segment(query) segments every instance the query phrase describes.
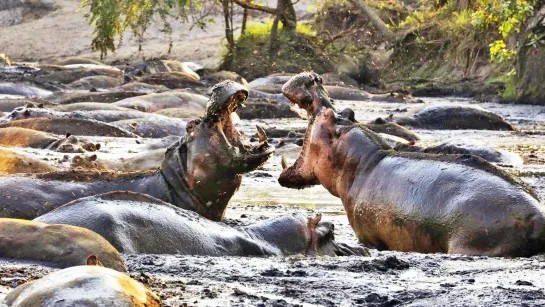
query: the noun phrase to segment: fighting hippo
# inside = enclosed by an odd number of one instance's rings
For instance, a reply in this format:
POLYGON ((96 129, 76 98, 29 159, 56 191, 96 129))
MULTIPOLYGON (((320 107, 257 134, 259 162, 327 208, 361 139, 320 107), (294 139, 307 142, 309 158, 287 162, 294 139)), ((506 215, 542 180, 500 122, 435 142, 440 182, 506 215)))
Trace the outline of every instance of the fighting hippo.
POLYGON ((163 93, 150 94, 142 96, 125 99, 114 103, 114 105, 146 112, 155 112, 162 109, 169 108, 178 108, 182 107, 191 110, 204 111, 206 102, 208 101, 207 97, 201 95, 179 91, 172 91, 163 93))
POLYGON ((164 159, 166 148, 160 148, 143 152, 133 157, 127 158, 121 157, 117 159, 99 159, 97 154, 87 155, 77 155, 72 158, 71 168, 93 169, 100 170, 129 171, 158 169, 164 159))
POLYGON ((516 130, 511 124, 498 115, 482 108, 477 106, 433 104, 415 110, 410 114, 406 116, 395 116, 391 115, 385 119, 390 122, 394 122, 400 125, 416 128, 431 129, 450 129, 454 130, 459 129, 490 130, 503 130, 512 131, 516 130))
POLYGON ((522 165, 523 161, 521 157, 515 153, 506 150, 493 148, 484 144, 475 143, 475 142, 450 141, 427 147, 422 147, 406 144, 399 144, 394 147, 395 150, 409 152, 417 152, 439 154, 462 154, 478 156, 492 163, 499 163, 507 165, 522 165))
POLYGON ((38 97, 45 97, 51 95, 53 92, 46 90, 30 85, 22 83, 9 83, 0 82, 0 95, 9 95, 25 97, 29 98, 38 97))
POLYGON ((321 183, 330 193, 341 198, 350 223, 360 242, 381 249, 430 253, 436 252, 496 256, 530 256, 545 250, 545 207, 541 204, 533 190, 481 158, 469 155, 440 155, 417 153, 400 153, 393 150, 374 133, 365 127, 357 124, 338 125, 339 118, 330 107, 318 74, 306 73, 295 77, 284 86, 284 93, 292 101, 309 112, 310 118, 303 148, 294 165, 284 169, 279 178, 279 182, 283 187, 302 188, 321 183))
POLYGON ((24 119, 0 123, 0 128, 17 127, 52 133, 59 135, 67 135, 67 134, 83 136, 101 136, 124 137, 137 137, 135 134, 113 125, 95 120, 82 119, 66 118, 27 118, 29 119, 24 119))
POLYGON ((4 301, 9 307, 38 307, 61 306, 100 306, 123 307, 157 307, 162 306, 161 299, 144 285, 125 274, 102 266, 102 258, 91 254, 87 259, 86 264, 60 270, 45 276, 40 279, 25 283, 8 293, 4 301))
POLYGON ((44 162, 25 156, 6 150, 0 149, 0 176, 4 176, 13 174, 26 173, 46 173, 51 172, 58 171, 58 169, 44 162))
POLYGON ((85 264, 85 260, 89 255, 94 254, 98 255, 101 259, 105 266, 120 271, 125 272, 126 270, 120 255, 116 249, 102 237, 96 233, 85 228, 68 225, 57 225, 17 219, 4 218, 0 218, 0 257, 15 259, 38 261, 42 261, 58 267, 67 267, 81 265, 85 264))
POLYGON ((77 198, 118 190, 127 190, 147 194, 182 208, 194 211, 212 220, 221 220, 229 200, 241 184, 242 174, 255 169, 264 163, 274 151, 274 146, 269 146, 263 133, 260 137, 260 143, 255 146, 244 144, 239 133, 233 125, 231 115, 249 94, 246 88, 236 82, 223 82, 214 87, 204 118, 187 124, 187 135, 168 149, 160 170, 126 173, 91 172, 77 171, 54 173, 32 176, 13 176, 4 178, 0 183, 0 216, 9 217, 34 218, 77 198))
POLYGON ((0 146, 11 147, 26 147, 40 149, 45 149, 67 153, 82 153, 88 151, 95 151, 100 149, 101 145, 81 140, 73 136, 69 135, 65 137, 60 137, 39 131, 29 129, 14 127, 0 129, 0 146))
POLYGON ((321 216, 308 217, 302 213, 283 216, 240 228, 234 228, 220 222, 215 222, 203 218, 196 213, 176 207, 147 195, 129 192, 116 191, 100 195, 78 199, 40 217, 34 220, 51 224, 68 224, 93 230, 105 238, 120 252, 132 254, 137 253, 172 254, 222 256, 284 256, 297 254, 314 255, 347 255, 364 253, 363 248, 353 248, 334 242, 333 224, 321 221, 321 216), (138 225, 146 225, 145 229, 137 229, 138 225))

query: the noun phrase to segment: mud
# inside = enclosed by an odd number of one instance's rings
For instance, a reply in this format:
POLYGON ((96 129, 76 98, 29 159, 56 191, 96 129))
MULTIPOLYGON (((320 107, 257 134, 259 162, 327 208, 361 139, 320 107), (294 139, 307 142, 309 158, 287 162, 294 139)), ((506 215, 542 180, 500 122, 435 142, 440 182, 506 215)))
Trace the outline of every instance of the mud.
MULTIPOLYGON (((298 257, 278 258, 198 257, 167 255, 138 255, 124 256, 132 277, 148 285, 161 296, 167 306, 427 306, 431 305, 482 306, 537 306, 545 304, 545 281, 542 277, 545 272, 545 257, 510 259, 449 255, 371 251, 371 257, 309 258, 298 257)), ((339 200, 319 186, 303 190, 291 190, 280 187, 276 181, 281 170, 279 154, 285 154, 289 164, 298 156, 299 145, 281 147, 275 156, 260 169, 244 176, 241 188, 234 196, 227 211, 227 222, 233 225, 244 225, 297 210, 323 213, 323 219, 334 221, 336 241, 355 244, 356 240, 339 200)), ((506 172, 519 174, 523 181, 535 188, 541 198, 545 198, 545 107, 488 103, 478 105, 501 115, 522 131, 490 131, 414 130, 421 138, 416 145, 425 146, 451 140, 475 141, 518 153, 525 160, 523 165, 500 165, 506 172)), ((134 157, 150 149, 170 143, 166 140, 138 139, 107 137, 87 137, 92 142, 104 144, 97 153, 99 159, 113 159, 134 157)), ((0 260, 0 297, 19 283, 39 277, 56 268, 47 268, 40 265, 0 260)), ((393 113, 400 114, 421 104, 338 101, 334 106, 339 109, 349 107, 355 110, 357 120, 364 122, 393 113)), ((295 118, 273 118, 269 119, 246 119, 238 123, 240 130, 248 136, 255 134, 255 125, 259 124, 268 129, 295 131, 306 127, 306 120, 295 118)), ((60 167, 68 167, 69 162, 63 162, 63 154, 20 147, 17 151, 60 167)), ((418 97, 427 102, 469 104, 472 100, 428 98, 418 97)))

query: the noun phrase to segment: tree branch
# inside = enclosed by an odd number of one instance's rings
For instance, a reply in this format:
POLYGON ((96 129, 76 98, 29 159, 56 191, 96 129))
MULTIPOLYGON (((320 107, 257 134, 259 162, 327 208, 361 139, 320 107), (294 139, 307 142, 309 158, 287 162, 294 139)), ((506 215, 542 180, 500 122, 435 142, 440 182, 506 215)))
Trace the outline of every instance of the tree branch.
POLYGON ((249 3, 248 3, 244 0, 234 0, 232 1, 244 8, 249 9, 265 12, 274 15, 276 12, 276 10, 277 9, 266 6, 262 6, 249 3))
POLYGON ((394 44, 397 42, 398 38, 386 25, 382 20, 364 1, 360 0, 349 0, 353 5, 361 11, 361 13, 368 17, 368 18, 376 29, 389 43, 394 44))

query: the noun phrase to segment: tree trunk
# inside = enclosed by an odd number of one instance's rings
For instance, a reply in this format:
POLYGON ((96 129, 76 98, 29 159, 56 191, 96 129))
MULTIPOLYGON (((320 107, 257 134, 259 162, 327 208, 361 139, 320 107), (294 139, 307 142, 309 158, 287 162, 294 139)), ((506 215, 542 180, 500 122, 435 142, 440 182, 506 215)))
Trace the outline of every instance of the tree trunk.
POLYGON ((282 22, 283 26, 284 29, 288 31, 294 31, 296 30, 297 20, 297 16, 293 4, 291 0, 278 0, 277 9, 278 11, 278 7, 282 7, 282 13, 280 21, 282 22))
MULTIPOLYGON (((284 7, 284 1, 279 0, 277 6, 276 10, 277 10, 273 23, 270 36, 269 58, 270 63, 272 63, 273 62, 275 58, 275 54, 277 50, 277 46, 278 26, 280 21, 283 17, 284 7)), ((291 5, 291 1, 288 0, 290 3, 291 5)))
POLYGON ((366 4, 361 0, 350 0, 351 3, 360 10, 362 14, 366 16, 371 22, 376 29, 388 42, 392 44, 396 43, 397 39, 396 35, 392 32, 375 12, 366 4))
POLYGON ((231 19, 230 0, 222 0, 223 9, 225 26, 225 36, 227 41, 229 45, 229 49, 231 50, 233 49, 235 45, 233 32, 233 28, 231 23, 231 19))
POLYGON ((243 13, 243 17, 241 29, 241 34, 242 36, 245 32, 247 24, 248 14, 248 9, 246 8, 244 8, 243 13))

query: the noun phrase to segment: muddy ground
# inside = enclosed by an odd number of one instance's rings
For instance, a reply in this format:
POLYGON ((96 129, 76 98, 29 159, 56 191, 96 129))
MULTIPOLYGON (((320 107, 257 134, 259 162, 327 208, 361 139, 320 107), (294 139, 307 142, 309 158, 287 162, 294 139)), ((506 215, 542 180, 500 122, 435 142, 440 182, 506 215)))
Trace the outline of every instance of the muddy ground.
MULTIPOLYGON (((536 306, 545 304, 545 259, 542 255, 531 258, 509 259, 436 254, 428 255, 414 253, 382 252, 371 250, 371 257, 320 257, 316 258, 294 257, 285 258, 199 257, 168 255, 125 255, 126 263, 132 276, 147 284, 163 298, 166 306, 432 306, 444 305, 463 306, 536 306)), ((296 210, 323 213, 323 218, 334 221, 336 239, 341 242, 357 243, 339 200, 320 187, 303 190, 293 190, 280 187, 276 181, 281 169, 279 155, 275 155, 264 167, 245 176, 242 186, 233 199, 227 213, 227 221, 234 225, 243 225, 296 210)), ((498 113, 523 130, 532 130, 532 133, 487 131, 415 130, 422 138, 421 144, 425 145, 448 140, 472 140, 518 152, 524 159, 526 164, 522 166, 503 166, 505 170, 521 173, 523 180, 536 188, 541 197, 545 196, 545 107, 495 104, 478 104, 498 113)), ((0 297, 18 284, 41 276, 54 269, 34 264, 5 261, 0 263, 0 297)), ((422 105, 337 101, 337 108, 350 107, 355 108, 357 120, 365 121, 422 105)), ((150 139, 139 145, 133 139, 103 138, 107 143, 98 154, 101 159, 137 154, 150 139)), ((241 121, 240 128, 248 134, 255 132, 255 123, 266 127, 289 128, 306 127, 306 121, 298 119, 262 120, 241 121)), ((57 158, 53 152, 23 149, 19 151, 30 155, 45 158, 53 164, 57 158)), ((290 164, 297 156, 299 147, 279 148, 278 153, 285 153, 290 164)), ((469 104, 470 100, 422 98, 427 102, 469 104)))

